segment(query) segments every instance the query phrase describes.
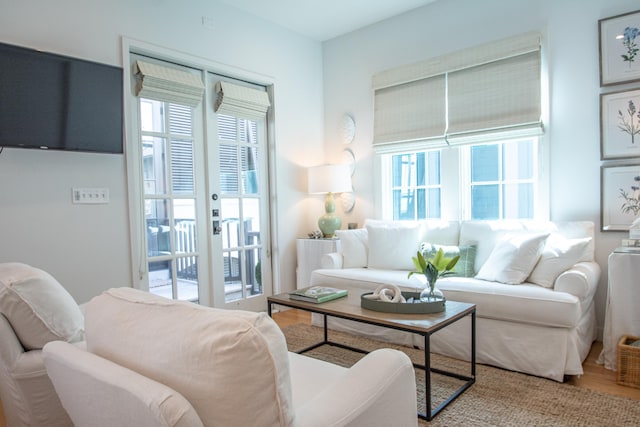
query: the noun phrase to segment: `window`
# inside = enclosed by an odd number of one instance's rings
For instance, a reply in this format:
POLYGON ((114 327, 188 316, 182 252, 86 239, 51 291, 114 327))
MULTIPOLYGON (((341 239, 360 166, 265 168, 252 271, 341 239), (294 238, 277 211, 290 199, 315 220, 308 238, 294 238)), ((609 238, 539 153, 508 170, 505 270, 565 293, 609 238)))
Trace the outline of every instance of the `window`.
POLYGON ((534 205, 537 181, 537 152, 535 148, 537 144, 534 139, 523 140, 498 143, 481 144, 465 147, 464 154, 469 157, 470 171, 470 179, 468 185, 470 196, 468 200, 471 219, 534 219, 534 205))
POLYGON ((440 218, 441 214, 440 206, 441 200, 440 173, 440 150, 435 150, 427 152, 421 152, 390 155, 391 185, 390 189, 394 219, 411 220, 434 218, 440 218))
POLYGON ((546 216, 546 192, 541 191, 541 181, 547 182, 541 171, 540 151, 542 142, 542 68, 540 34, 528 33, 522 35, 379 73, 374 76, 374 146, 381 174, 378 210, 384 218, 415 220, 430 218, 467 219, 539 218, 546 216))
POLYGON ((447 149, 383 155, 383 217, 398 220, 411 220, 451 218, 444 213, 444 206, 454 206, 460 209, 447 209, 461 219, 534 219, 538 210, 536 200, 540 199, 539 193, 538 138, 521 139, 477 144, 447 149), (449 157, 448 164, 460 166, 455 168, 442 167, 442 156, 449 157), (444 186, 446 180, 454 181, 456 185, 444 186))

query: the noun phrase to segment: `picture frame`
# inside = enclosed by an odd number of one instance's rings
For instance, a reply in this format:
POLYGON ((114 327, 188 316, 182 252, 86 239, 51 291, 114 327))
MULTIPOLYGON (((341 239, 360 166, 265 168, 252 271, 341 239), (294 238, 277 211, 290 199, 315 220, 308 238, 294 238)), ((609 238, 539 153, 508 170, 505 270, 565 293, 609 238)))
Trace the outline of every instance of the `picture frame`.
POLYGON ((640 157, 640 89, 628 90, 600 94, 600 126, 601 160, 640 157))
POLYGON ((605 86, 615 84, 640 81, 640 10, 598 20, 600 63, 600 85, 605 86))
POLYGON ((632 222, 640 216, 640 162, 635 163, 601 165, 601 226, 602 231, 624 231, 628 230, 632 222))

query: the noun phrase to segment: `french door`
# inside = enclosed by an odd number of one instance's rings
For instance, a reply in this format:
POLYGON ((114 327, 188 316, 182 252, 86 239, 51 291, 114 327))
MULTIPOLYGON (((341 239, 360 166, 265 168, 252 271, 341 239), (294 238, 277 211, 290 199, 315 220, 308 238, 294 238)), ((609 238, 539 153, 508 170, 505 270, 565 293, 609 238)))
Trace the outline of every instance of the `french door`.
MULTIPOLYGON (((135 97, 137 138, 136 151, 140 180, 138 191, 141 195, 140 214, 145 220, 137 222, 144 245, 140 252, 141 278, 140 287, 169 298, 186 300, 223 308, 237 308, 257 311, 266 309, 266 296, 272 293, 269 225, 266 117, 249 119, 214 112, 212 100, 205 100, 195 107, 165 100, 135 97)), ((209 85, 216 75, 200 70, 186 69, 190 72, 208 76, 209 85)))
POLYGON ((266 296, 271 294, 271 275, 269 246, 265 244, 268 240, 268 201, 266 187, 266 161, 265 156, 266 120, 253 120, 222 114, 215 114, 213 118, 216 137, 215 144, 209 144, 209 170, 218 172, 211 175, 210 187, 216 189, 211 197, 212 209, 212 223, 214 227, 214 243, 212 247, 212 257, 216 271, 224 273, 222 278, 223 286, 214 286, 214 301, 224 301, 224 307, 229 308, 239 307, 256 311, 266 308, 266 296))

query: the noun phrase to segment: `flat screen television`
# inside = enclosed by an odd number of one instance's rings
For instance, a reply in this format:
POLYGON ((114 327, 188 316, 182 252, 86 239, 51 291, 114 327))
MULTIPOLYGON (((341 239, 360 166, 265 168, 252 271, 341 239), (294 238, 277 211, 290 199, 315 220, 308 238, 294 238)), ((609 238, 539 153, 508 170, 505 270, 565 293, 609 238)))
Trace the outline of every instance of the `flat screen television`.
POLYGON ((123 72, 122 68, 0 43, 0 147, 14 147, 108 153, 123 153, 123 72))

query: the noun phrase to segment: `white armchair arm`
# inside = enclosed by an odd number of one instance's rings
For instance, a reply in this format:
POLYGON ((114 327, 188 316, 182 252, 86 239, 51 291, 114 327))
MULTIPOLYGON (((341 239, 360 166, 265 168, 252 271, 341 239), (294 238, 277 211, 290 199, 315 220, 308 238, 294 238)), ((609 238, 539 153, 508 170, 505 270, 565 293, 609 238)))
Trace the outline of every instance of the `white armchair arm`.
POLYGON ((586 299, 590 299, 596 291, 601 272, 600 266, 595 262, 580 262, 558 276, 554 285, 554 290, 566 292, 578 297, 582 301, 586 299))
POLYGON ((391 349, 379 349, 368 354, 338 377, 296 411, 296 425, 310 427, 348 426, 355 427, 417 426, 417 408, 415 375, 413 366, 408 356, 400 351, 391 349))
POLYGON ((326 269, 339 269, 343 268, 343 257, 342 253, 336 252, 324 254, 321 259, 321 268, 326 269))

